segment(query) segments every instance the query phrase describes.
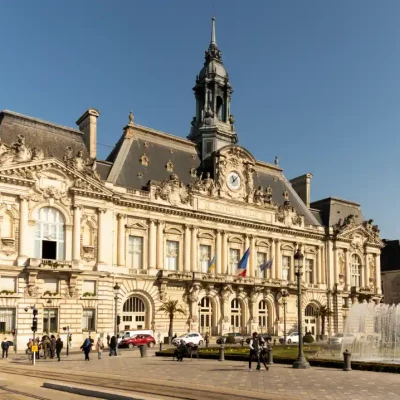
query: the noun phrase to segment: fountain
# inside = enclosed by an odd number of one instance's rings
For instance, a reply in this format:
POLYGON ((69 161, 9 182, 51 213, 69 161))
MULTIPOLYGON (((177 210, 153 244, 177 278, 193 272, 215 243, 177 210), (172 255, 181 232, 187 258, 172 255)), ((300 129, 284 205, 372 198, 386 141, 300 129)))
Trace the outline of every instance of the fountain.
POLYGON ((349 350, 352 354, 352 359, 357 361, 389 363, 400 363, 400 304, 395 305, 368 303, 354 304, 351 308, 345 324, 343 341, 342 342, 342 351, 349 350))

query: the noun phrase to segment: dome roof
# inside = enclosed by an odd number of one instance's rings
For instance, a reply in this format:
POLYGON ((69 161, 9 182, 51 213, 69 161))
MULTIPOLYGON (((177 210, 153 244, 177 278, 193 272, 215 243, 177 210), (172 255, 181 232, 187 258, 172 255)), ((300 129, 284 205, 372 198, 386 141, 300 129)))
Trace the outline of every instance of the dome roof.
POLYGON ((228 76, 227 72, 225 68, 220 62, 215 60, 212 60, 206 64, 201 70, 199 76, 200 80, 204 78, 209 74, 207 73, 214 73, 218 76, 225 78, 228 76))

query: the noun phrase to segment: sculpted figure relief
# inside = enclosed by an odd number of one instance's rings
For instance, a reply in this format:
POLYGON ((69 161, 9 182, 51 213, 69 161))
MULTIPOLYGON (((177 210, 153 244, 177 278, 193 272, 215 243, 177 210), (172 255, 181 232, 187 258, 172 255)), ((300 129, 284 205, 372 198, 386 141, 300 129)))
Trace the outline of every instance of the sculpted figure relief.
POLYGON ((194 303, 198 301, 201 288, 199 283, 193 283, 190 288, 189 290, 188 299, 189 301, 194 303))
POLYGON ((261 185, 259 186, 254 193, 254 203, 257 204, 264 204, 264 196, 261 185))
POLYGON ((36 148, 32 149, 32 151, 26 146, 25 139, 24 135, 18 135, 17 138, 18 138, 17 142, 12 143, 10 147, 2 143, 1 142, 0 149, 0 165, 4 166, 9 164, 16 163, 25 162, 33 160, 40 160, 44 158, 43 150, 36 148))
POLYGON ((77 155, 73 157, 73 149, 69 146, 67 146, 63 159, 66 165, 77 170, 78 171, 88 175, 98 180, 101 180, 101 178, 97 171, 97 163, 96 159, 84 159, 82 150, 78 151, 77 155))
POLYGON ((172 174, 169 179, 164 180, 161 184, 157 185, 155 192, 155 196, 156 200, 159 197, 164 200, 169 201, 171 205, 175 205, 179 203, 186 204, 190 202, 191 198, 188 188, 181 182, 177 174, 172 174))

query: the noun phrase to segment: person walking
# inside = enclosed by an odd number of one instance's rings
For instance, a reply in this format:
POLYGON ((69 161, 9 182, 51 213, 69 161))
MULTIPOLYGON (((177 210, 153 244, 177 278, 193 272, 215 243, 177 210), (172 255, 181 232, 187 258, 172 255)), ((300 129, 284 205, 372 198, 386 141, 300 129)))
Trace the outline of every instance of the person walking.
POLYGON ((58 334, 57 338, 56 343, 55 347, 56 345, 56 353, 58 361, 59 363, 60 359, 60 354, 63 347, 63 342, 58 334))
POLYGON ((109 355, 112 356, 112 355, 117 356, 117 340, 116 336, 113 335, 110 340, 110 344, 109 345, 110 351, 109 355))
POLYGON ((3 360, 4 358, 8 359, 8 355, 9 343, 5 337, 1 344, 2 352, 2 356, 3 360))
POLYGON ((50 358, 53 359, 55 355, 56 347, 56 339, 54 335, 51 335, 50 346, 50 358))
POLYGON ((257 370, 260 370, 259 350, 259 342, 258 333, 254 332, 251 339, 250 338, 249 346, 250 350, 249 361, 249 370, 251 373, 252 369, 251 370, 252 361, 253 357, 256 357, 257 361, 257 370))
POLYGON ((43 340, 42 343, 43 343, 44 355, 44 359, 45 359, 49 356, 50 352, 50 348, 51 344, 49 337, 46 335, 43 340))
POLYGON ((33 343, 34 345, 32 338, 30 338, 27 344, 26 355, 27 353, 29 361, 32 361, 33 356, 32 349, 33 343))
POLYGON ((268 344, 260 334, 259 347, 259 360, 262 361, 264 366, 267 372, 269 369, 269 368, 266 363, 266 359, 267 355, 268 344))
POLYGON ((103 341, 101 337, 98 338, 98 339, 95 347, 98 354, 98 359, 101 359, 102 357, 102 352, 104 348, 103 341))
POLYGON ((208 332, 207 332, 205 336, 206 349, 207 348, 209 347, 210 336, 208 332))
POLYGON ((110 345, 110 340, 111 338, 109 334, 107 334, 107 339, 106 337, 107 341, 107 347, 111 346, 110 345))
POLYGON ((85 357, 85 361, 90 361, 89 355, 90 353, 92 344, 91 343, 90 338, 86 338, 82 346, 81 345, 81 350, 84 351, 85 357))

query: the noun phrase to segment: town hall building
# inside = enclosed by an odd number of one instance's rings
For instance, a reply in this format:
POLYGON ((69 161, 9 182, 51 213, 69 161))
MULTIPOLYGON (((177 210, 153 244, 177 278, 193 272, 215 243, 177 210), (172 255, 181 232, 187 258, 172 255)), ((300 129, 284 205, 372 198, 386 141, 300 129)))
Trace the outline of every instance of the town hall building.
POLYGON ((291 180, 285 177, 277 159, 272 163, 256 160, 249 150, 241 146, 231 109, 232 86, 217 43, 213 18, 211 40, 194 87, 196 110, 187 139, 136 124, 132 112, 119 140, 106 160, 97 160, 97 120, 100 114, 96 109, 88 109, 77 121, 77 130, 9 111, 0 112, 0 331, 8 335, 15 330, 19 349, 23 350, 31 333, 32 313, 24 308, 35 305, 38 310, 38 333, 64 333, 63 328, 68 326, 76 347, 89 333, 93 336, 112 334, 119 315, 119 330, 152 329, 157 340, 163 339, 168 333, 169 317, 158 309, 166 300, 177 300, 186 313, 176 315, 174 333, 197 331, 215 336, 231 332, 249 333, 255 331, 281 335, 284 328, 284 304, 287 331, 297 329, 297 306, 294 255, 298 248, 304 255, 302 307, 305 329, 317 337, 322 334, 322 318, 326 318, 326 335, 341 332, 350 306, 355 302, 379 302, 381 297, 380 254, 382 246, 377 225, 364 218, 359 204, 333 197, 311 203, 310 190, 312 176, 309 172, 291 180), (246 277, 237 274, 238 263, 249 248, 246 277), (268 263, 272 267, 261 271, 260 267, 268 263))

